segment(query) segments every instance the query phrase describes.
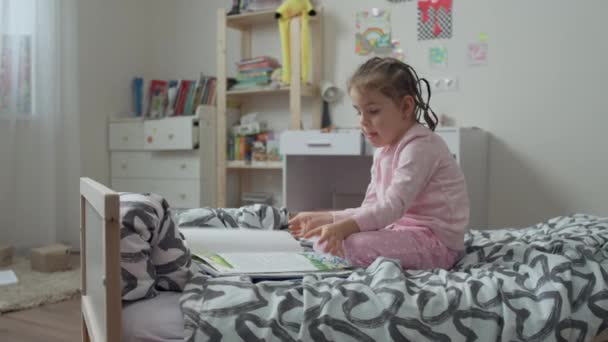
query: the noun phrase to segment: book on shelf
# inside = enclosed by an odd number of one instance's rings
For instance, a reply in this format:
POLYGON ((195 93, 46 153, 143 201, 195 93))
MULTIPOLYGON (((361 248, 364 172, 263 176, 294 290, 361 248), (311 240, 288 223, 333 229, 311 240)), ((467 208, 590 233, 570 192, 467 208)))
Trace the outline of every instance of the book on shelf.
MULTIPOLYGON (((299 278, 308 274, 323 274, 327 275, 344 276, 351 273, 351 266, 346 260, 327 254, 307 251, 300 242, 291 236, 289 232, 282 230, 258 230, 242 228, 179 228, 185 237, 192 254, 204 271, 214 276, 248 275, 254 278, 299 278)), ((310 245, 305 241, 303 245, 310 245)))
POLYGON ((168 86, 166 104, 163 117, 169 117, 174 115, 175 113, 175 106, 178 90, 179 85, 179 81, 175 80, 169 80, 168 82, 168 86))
POLYGON ((185 101, 185 97, 187 96, 187 92, 189 88, 189 80, 180 80, 178 88, 177 96, 175 105, 174 114, 176 116, 181 114, 183 110, 183 106, 185 101))
POLYGON ((268 86, 272 81, 271 76, 274 70, 280 67, 280 63, 274 58, 267 56, 258 56, 260 57, 247 58, 236 62, 237 72, 236 78, 238 83, 228 89, 237 90, 253 90, 263 86, 268 86))
POLYGON ((133 77, 131 87, 132 94, 131 92, 132 98, 132 115, 130 116, 138 117, 142 116, 143 112, 142 104, 143 100, 143 78, 139 77, 133 77))
POLYGON ((194 102, 194 99, 197 87, 197 83, 195 81, 191 81, 193 82, 190 82, 183 111, 181 115, 191 115, 193 111, 192 106, 194 102))
POLYGON ((163 80, 151 80, 149 90, 149 94, 148 101, 149 101, 147 117, 152 118, 159 118, 163 116, 164 110, 163 106, 167 92, 167 81, 163 80))
MULTIPOLYGON (((131 116, 155 119, 167 117, 186 115, 194 115, 197 108, 201 105, 215 105, 217 93, 216 87, 218 83, 216 77, 205 75, 201 73, 198 80, 158 80, 160 79, 145 80, 141 77, 134 77, 131 82, 131 116)), ((227 79, 228 86, 232 85, 237 81, 233 79, 227 79)))

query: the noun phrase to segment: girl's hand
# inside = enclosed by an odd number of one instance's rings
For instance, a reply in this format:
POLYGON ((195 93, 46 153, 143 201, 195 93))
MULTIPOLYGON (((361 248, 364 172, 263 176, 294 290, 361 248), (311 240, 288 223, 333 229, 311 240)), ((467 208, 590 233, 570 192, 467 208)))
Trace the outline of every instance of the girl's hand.
POLYGON ((288 221, 289 229, 292 235, 296 237, 302 237, 308 232, 316 228, 333 222, 333 215, 329 212, 300 212, 293 218, 288 221))
POLYGON ((317 242, 320 245, 325 244, 323 252, 337 256, 344 257, 344 252, 342 247, 344 239, 346 239, 351 234, 361 231, 354 220, 351 219, 342 221, 321 226, 311 230, 304 234, 304 238, 309 238, 315 236, 321 236, 317 242))

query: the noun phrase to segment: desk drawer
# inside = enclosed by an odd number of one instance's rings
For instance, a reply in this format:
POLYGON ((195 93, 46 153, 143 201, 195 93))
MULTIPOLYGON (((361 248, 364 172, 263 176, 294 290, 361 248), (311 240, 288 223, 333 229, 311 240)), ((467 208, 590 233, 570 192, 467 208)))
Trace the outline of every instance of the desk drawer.
POLYGON ((459 160, 460 148, 460 131, 456 128, 445 128, 441 129, 439 128, 434 132, 438 135, 445 141, 451 153, 455 156, 457 160, 459 160))
POLYGON ((361 155, 363 147, 363 137, 358 129, 350 131, 323 133, 316 131, 286 131, 281 136, 281 154, 286 155, 361 155))
POLYGON ((151 152, 112 152, 111 157, 111 163, 112 177, 123 178, 168 178, 191 179, 198 179, 200 176, 200 171, 198 149, 191 151, 151 152))
POLYGON ((144 149, 149 150, 193 150, 198 143, 198 127, 194 125, 193 118, 189 117, 183 118, 170 118, 159 120, 150 120, 144 122, 144 130, 145 140, 144 149))
POLYGON ((142 178, 138 179, 130 178, 112 178, 112 188, 116 191, 125 192, 155 193, 164 197, 172 208, 195 208, 199 207, 200 200, 199 195, 199 180, 159 179, 148 179, 142 178))
POLYGON ((144 126, 143 122, 131 122, 127 123, 109 123, 109 150, 141 150, 144 146, 144 126))

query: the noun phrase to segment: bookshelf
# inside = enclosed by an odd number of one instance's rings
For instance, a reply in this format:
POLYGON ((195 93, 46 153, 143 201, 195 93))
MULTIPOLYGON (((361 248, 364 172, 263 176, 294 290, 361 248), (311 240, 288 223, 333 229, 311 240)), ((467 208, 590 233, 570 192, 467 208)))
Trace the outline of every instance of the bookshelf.
MULTIPOLYGON (((227 115, 228 102, 240 106, 256 96, 289 96, 289 117, 284 119, 289 121, 289 130, 301 130, 302 104, 302 97, 310 97, 312 106, 312 129, 320 129, 322 100, 320 96, 319 89, 322 73, 321 67, 322 51, 322 20, 323 12, 322 8, 316 8, 317 15, 310 18, 310 27, 312 48, 311 53, 311 79, 305 85, 300 82, 301 75, 300 50, 300 18, 295 18, 290 21, 290 32, 291 78, 290 85, 277 88, 265 88, 242 90, 227 90, 227 29, 234 29, 240 31, 241 58, 252 58, 252 33, 257 25, 276 24, 275 14, 274 10, 249 13, 227 16, 227 9, 219 9, 217 13, 217 154, 217 180, 216 207, 222 207, 239 205, 238 200, 228 201, 228 177, 232 187, 235 180, 238 184, 237 188, 231 190, 239 194, 247 190, 249 184, 246 172, 253 170, 259 170, 271 172, 281 172, 283 168, 283 162, 271 162, 246 164, 240 161, 228 161, 226 157, 228 129, 233 125, 235 119, 227 115)), ((280 44, 278 29, 276 43, 280 44)), ((281 61, 282 65, 287 62, 281 61)))

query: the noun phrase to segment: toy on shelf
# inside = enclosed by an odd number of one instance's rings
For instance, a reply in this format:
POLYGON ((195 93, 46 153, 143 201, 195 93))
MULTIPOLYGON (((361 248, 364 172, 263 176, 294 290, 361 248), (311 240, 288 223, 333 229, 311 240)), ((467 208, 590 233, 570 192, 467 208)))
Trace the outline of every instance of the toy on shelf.
POLYGON ((282 5, 277 8, 275 16, 278 20, 281 39, 283 67, 282 77, 282 81, 285 85, 290 83, 291 70, 290 61, 290 55, 289 22, 292 18, 300 16, 301 18, 301 80, 304 84, 308 78, 310 59, 310 45, 309 16, 317 15, 309 0, 286 0, 282 5))
POLYGON ((242 14, 246 12, 254 12, 270 10, 280 5, 281 1, 279 0, 232 0, 232 6, 231 10, 226 15, 235 15, 242 14))
POLYGON ((228 15, 239 15, 246 5, 246 0, 232 0, 232 6, 231 10, 226 14, 228 15))

